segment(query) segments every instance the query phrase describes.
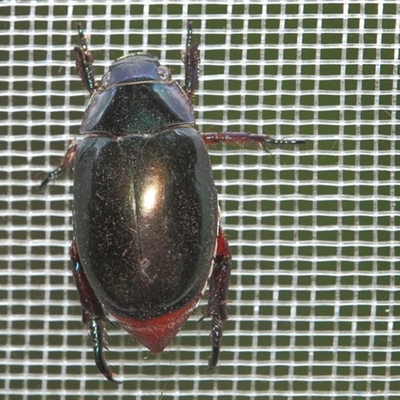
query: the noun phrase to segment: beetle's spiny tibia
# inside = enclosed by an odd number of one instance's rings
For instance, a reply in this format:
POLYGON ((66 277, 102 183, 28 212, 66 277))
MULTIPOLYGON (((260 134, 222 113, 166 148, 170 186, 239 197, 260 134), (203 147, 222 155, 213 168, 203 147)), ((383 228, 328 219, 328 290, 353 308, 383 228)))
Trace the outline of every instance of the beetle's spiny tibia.
POLYGON ((87 91, 91 94, 95 91, 97 85, 95 79, 93 71, 93 64, 94 60, 93 56, 89 50, 87 45, 86 38, 84 34, 83 30, 80 24, 78 24, 77 27, 80 40, 80 46, 75 46, 74 50, 76 54, 76 68, 84 86, 87 91))
POLYGON ((206 145, 213 145, 221 143, 232 144, 240 146, 256 145, 262 148, 268 152, 268 146, 293 145, 297 145, 307 143, 303 140, 291 139, 278 139, 271 137, 268 135, 262 135, 252 134, 244 132, 210 132, 206 133, 201 133, 202 138, 206 145))
POLYGON ((217 365, 223 333, 223 326, 228 317, 227 314, 227 297, 231 271, 231 253, 227 239, 221 226, 219 226, 217 241, 217 245, 216 254, 214 259, 215 265, 213 272, 210 278, 210 284, 208 306, 207 311, 200 320, 201 321, 208 316, 212 316, 211 340, 212 344, 212 351, 207 370, 211 370, 217 365))
POLYGON ((103 349, 107 349, 107 333, 101 321, 107 321, 103 308, 90 285, 82 265, 78 252, 77 246, 75 241, 73 241, 70 248, 70 255, 72 263, 72 269, 74 281, 76 286, 82 307, 82 321, 89 329, 89 334, 93 343, 94 356, 96 365, 101 373, 110 381, 117 384, 121 383, 113 378, 114 374, 104 358, 103 349))
POLYGON ((106 331, 102 324, 100 319, 94 319, 90 321, 89 330, 90 335, 93 343, 94 357, 96 365, 99 371, 110 381, 116 384, 120 384, 121 382, 114 379, 113 376, 114 375, 112 371, 108 365, 104 357, 103 349, 107 349, 107 336, 106 331))
POLYGON ((61 160, 59 166, 51 172, 47 173, 39 174, 43 178, 39 188, 43 193, 50 182, 54 180, 61 174, 66 171, 73 169, 76 150, 77 148, 78 142, 74 141, 73 140, 67 149, 65 154, 61 160))
POLYGON ((189 98, 193 98, 195 94, 195 91, 198 85, 198 80, 200 59, 198 51, 198 43, 192 43, 192 22, 187 22, 187 34, 186 47, 182 54, 182 62, 184 63, 185 75, 184 89, 189 98))
POLYGON ((285 145, 296 145, 305 144, 306 142, 305 140, 293 139, 285 139, 269 138, 267 142, 268 144, 276 146, 285 145))

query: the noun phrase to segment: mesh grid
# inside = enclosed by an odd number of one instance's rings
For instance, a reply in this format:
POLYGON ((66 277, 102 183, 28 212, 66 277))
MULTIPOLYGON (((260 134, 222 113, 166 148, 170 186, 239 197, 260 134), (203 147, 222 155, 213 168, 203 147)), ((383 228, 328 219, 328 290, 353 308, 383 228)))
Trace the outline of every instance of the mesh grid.
POLYGON ((400 332, 396 266, 399 238, 396 228, 399 216, 397 164, 399 147, 396 136, 398 83, 397 78, 399 23, 397 1, 229 1, 150 1, 74 1, 40 2, 3 1, 0 6, 0 189, 0 275, 0 373, 0 397, 6 399, 115 399, 119 398, 212 399, 397 399, 400 388, 400 332), (119 329, 109 326, 109 362, 125 383, 117 387, 105 381, 94 366, 92 352, 80 320, 80 307, 70 273, 68 250, 71 239, 71 177, 59 178, 43 196, 37 189, 36 174, 57 164, 70 140, 77 136, 86 98, 74 68, 73 44, 77 44, 76 22, 83 22, 95 60, 98 79, 114 59, 129 52, 151 50, 171 69, 176 79, 182 78, 180 54, 185 38, 185 20, 193 20, 195 39, 200 42, 202 75, 196 98, 197 123, 200 131, 245 131, 308 139, 302 148, 271 149, 272 156, 253 148, 214 147, 210 151, 224 222, 234 256, 229 309, 219 368, 212 374, 205 371, 210 350, 209 323, 196 324, 202 310, 200 306, 165 352, 154 356, 119 329))

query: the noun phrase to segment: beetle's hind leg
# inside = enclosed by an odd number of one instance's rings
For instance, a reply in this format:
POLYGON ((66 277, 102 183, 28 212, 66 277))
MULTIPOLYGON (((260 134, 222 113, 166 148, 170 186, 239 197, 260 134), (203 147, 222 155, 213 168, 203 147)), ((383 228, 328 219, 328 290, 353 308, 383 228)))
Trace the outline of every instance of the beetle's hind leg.
POLYGON ((217 245, 216 254, 214 259, 215 265, 210 280, 209 298, 207 311, 200 320, 200 321, 210 316, 212 317, 212 327, 211 331, 212 349, 212 353, 208 365, 208 370, 212 370, 217 365, 219 356, 220 346, 223 334, 223 325, 227 318, 227 294, 230 280, 231 268, 231 253, 227 239, 221 226, 219 226, 217 241, 217 245))
POLYGON ((82 308, 82 321, 89 329, 89 333, 93 343, 94 356, 96 365, 99 371, 110 381, 117 384, 121 383, 113 378, 114 375, 111 369, 108 365, 104 357, 103 351, 108 348, 106 339, 107 335, 106 330, 103 325, 103 323, 108 321, 101 304, 90 285, 82 266, 75 241, 73 241, 70 250, 70 255, 72 263, 72 268, 74 280, 76 285, 82 308))

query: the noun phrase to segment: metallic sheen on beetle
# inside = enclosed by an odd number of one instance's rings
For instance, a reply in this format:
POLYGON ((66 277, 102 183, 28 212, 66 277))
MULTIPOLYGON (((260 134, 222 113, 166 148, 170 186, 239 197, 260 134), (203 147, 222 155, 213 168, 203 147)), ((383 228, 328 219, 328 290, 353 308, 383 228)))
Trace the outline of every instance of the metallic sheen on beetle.
POLYGON ((195 118, 191 101, 197 85, 200 60, 197 43, 192 43, 192 24, 188 22, 186 48, 182 55, 185 73, 185 82, 182 86, 172 79, 169 69, 161 65, 154 55, 144 53, 127 55, 115 61, 100 82, 96 82, 93 71, 93 57, 88 48, 82 28, 78 25, 80 45, 75 47, 77 70, 84 86, 91 96, 85 111, 80 129, 83 139, 72 142, 58 167, 46 175, 41 184, 42 190, 63 171, 74 169, 74 239, 71 245, 72 272, 82 307, 82 321, 88 328, 93 344, 95 362, 100 372, 110 381, 118 383, 104 357, 104 350, 107 346, 105 325, 108 313, 131 335, 154 353, 160 352, 170 343, 194 310, 208 285, 209 289, 207 310, 201 319, 211 317, 211 332, 212 352, 207 369, 212 369, 217 365, 224 323, 227 319, 227 296, 231 270, 231 252, 221 224, 218 199, 206 146, 222 142, 240 145, 254 144, 266 149, 269 144, 300 144, 301 140, 278 140, 265 135, 252 135, 244 132, 200 133, 195 129, 195 118))

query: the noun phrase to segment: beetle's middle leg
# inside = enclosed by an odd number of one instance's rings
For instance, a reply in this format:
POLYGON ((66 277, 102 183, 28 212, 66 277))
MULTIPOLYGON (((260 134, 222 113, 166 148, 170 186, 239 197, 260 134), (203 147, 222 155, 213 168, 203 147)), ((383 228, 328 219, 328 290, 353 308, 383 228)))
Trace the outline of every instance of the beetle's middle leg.
POLYGON ((208 133, 201 133, 201 137, 206 145, 214 145, 220 143, 234 144, 240 146, 252 145, 256 145, 268 152, 268 146, 290 145, 294 145, 303 144, 306 142, 303 140, 291 139, 277 139, 268 135, 262 135, 252 134, 244 132, 224 132, 220 133, 216 132, 210 132, 208 133))
POLYGON ((83 269, 79 256, 77 246, 75 241, 73 241, 70 250, 70 255, 72 263, 72 272, 82 308, 82 323, 89 328, 89 332, 93 342, 94 356, 96 365, 101 373, 110 381, 114 383, 121 383, 113 378, 114 374, 104 358, 103 350, 108 348, 106 340, 107 334, 102 322, 108 321, 101 304, 94 292, 83 269))
POLYGON ((40 174, 38 175, 44 177, 39 188, 43 193, 49 183, 57 178, 57 176, 66 171, 73 169, 76 151, 79 142, 73 141, 67 149, 65 154, 61 160, 59 166, 52 171, 48 173, 40 174))
POLYGON ((208 365, 208 370, 212 369, 217 365, 223 333, 223 325, 227 318, 227 294, 230 280, 231 268, 231 252, 224 232, 221 226, 219 226, 217 241, 217 245, 216 254, 214 259, 215 265, 214 269, 210 278, 209 298, 207 311, 200 320, 200 321, 207 317, 212 316, 212 322, 211 337, 212 343, 212 353, 208 365))

